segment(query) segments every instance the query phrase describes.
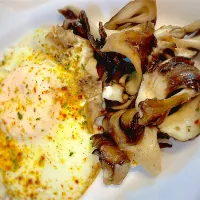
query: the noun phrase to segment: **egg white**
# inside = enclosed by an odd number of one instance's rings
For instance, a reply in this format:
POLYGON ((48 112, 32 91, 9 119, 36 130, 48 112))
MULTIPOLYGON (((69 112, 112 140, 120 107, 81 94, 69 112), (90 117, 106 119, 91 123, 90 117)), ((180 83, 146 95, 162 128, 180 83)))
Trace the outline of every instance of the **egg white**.
POLYGON ((84 97, 79 91, 78 80, 85 76, 84 66, 89 58, 92 54, 92 49, 86 40, 78 38, 78 43, 73 47, 61 52, 61 50, 54 47, 46 37, 50 29, 38 29, 12 48, 8 49, 5 53, 4 59, 1 64, 0 71, 1 90, 0 91, 0 119, 1 123, 0 140, 0 169, 2 169, 0 176, 6 189, 7 196, 11 199, 21 200, 24 199, 66 199, 70 200, 77 199, 82 195, 92 182, 98 173, 99 169, 99 163, 96 157, 90 153, 93 151, 83 111, 84 97))

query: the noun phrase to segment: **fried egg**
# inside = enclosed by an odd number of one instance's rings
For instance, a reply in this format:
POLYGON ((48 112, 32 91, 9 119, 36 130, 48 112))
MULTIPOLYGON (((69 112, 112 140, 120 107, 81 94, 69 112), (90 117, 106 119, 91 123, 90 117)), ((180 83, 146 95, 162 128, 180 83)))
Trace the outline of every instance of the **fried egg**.
POLYGON ((84 96, 80 91, 79 80, 85 76, 85 71, 84 67, 87 61, 93 54, 92 49, 87 41, 77 37, 77 43, 73 46, 69 48, 60 48, 54 45, 48 38, 49 28, 41 28, 26 37, 20 42, 12 48, 6 50, 0 68, 0 170, 0 179, 6 190, 2 190, 1 195, 9 197, 9 199, 21 200, 26 199, 72 200, 79 199, 92 182, 98 173, 100 165, 96 157, 91 154, 93 148, 90 139, 90 134, 88 133, 86 120, 83 111, 83 107, 85 103, 84 96))

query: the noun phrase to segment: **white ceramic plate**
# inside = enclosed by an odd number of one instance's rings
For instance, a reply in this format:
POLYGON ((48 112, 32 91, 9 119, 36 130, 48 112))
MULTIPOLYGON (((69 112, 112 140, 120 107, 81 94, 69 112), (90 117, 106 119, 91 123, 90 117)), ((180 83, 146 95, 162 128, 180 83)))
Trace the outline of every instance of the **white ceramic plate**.
MULTIPOLYGON (((111 186, 107 187, 103 185, 101 172, 98 177, 82 198, 85 200, 119 200, 192 200, 200 200, 200 194, 200 141, 198 137, 196 140, 185 143, 173 142, 173 149, 165 149, 162 153, 162 173, 157 177, 153 177, 147 174, 144 170, 139 167, 132 169, 121 186, 111 186)), ((74 5, 86 10, 92 23, 96 24, 100 21, 104 22, 119 9, 129 1, 125 0, 99 0, 97 1, 89 0, 26 0, 0 0, 0 51, 16 42, 22 37, 30 31, 40 26, 52 24, 62 23, 63 18, 57 13, 57 9, 67 5, 74 5)), ((157 22, 157 27, 170 24, 175 25, 184 25, 200 18, 200 0, 157 0, 158 15, 157 22)))

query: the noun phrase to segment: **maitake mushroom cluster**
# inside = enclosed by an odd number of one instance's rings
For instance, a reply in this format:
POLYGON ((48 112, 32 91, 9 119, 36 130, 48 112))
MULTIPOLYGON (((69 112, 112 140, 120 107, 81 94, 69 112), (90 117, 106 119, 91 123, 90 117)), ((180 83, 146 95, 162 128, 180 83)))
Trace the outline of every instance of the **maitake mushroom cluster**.
POLYGON ((155 31, 155 26, 157 15, 155 0, 136 0, 130 2, 123 8, 104 25, 100 21, 99 26, 99 38, 95 38, 91 33, 88 19, 84 11, 76 12, 67 8, 59 11, 66 17, 62 27, 67 30, 71 29, 76 34, 88 40, 94 50, 94 55, 89 61, 86 69, 90 75, 90 81, 87 80, 83 85, 89 89, 85 91, 85 96, 92 95, 88 99, 85 107, 85 111, 90 132, 94 134, 94 126, 100 126, 99 133, 92 136, 91 138, 96 149, 93 153, 98 156, 102 166, 105 184, 120 184, 128 173, 132 162, 139 164, 151 174, 158 175, 161 171, 161 167, 160 148, 171 147, 169 140, 170 137, 180 141, 187 141, 196 137, 200 132, 200 71, 195 64, 193 59, 197 54, 200 49, 200 20, 183 27, 171 26, 163 26, 155 31))

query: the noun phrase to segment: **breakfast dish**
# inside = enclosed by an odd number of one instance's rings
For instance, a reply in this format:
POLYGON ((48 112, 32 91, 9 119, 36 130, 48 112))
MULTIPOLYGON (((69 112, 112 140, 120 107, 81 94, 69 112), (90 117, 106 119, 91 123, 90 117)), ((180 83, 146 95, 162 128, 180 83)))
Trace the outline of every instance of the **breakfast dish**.
POLYGON ((152 175, 158 175, 161 171, 161 149, 172 147, 170 138, 183 142, 196 138, 200 133, 200 72, 199 67, 194 60, 200 49, 200 20, 182 27, 168 25, 155 29, 157 14, 156 2, 152 0, 136 0, 130 2, 124 7, 106 23, 99 22, 97 37, 91 30, 91 26, 85 11, 69 7, 58 10, 64 17, 63 25, 40 28, 34 31, 12 47, 4 50, 4 57, 0 63, 0 162, 0 198, 19 199, 66 199, 70 200, 79 199, 94 180, 102 168, 103 174, 103 181, 105 185, 116 184, 121 184, 132 167, 139 165, 152 175))

